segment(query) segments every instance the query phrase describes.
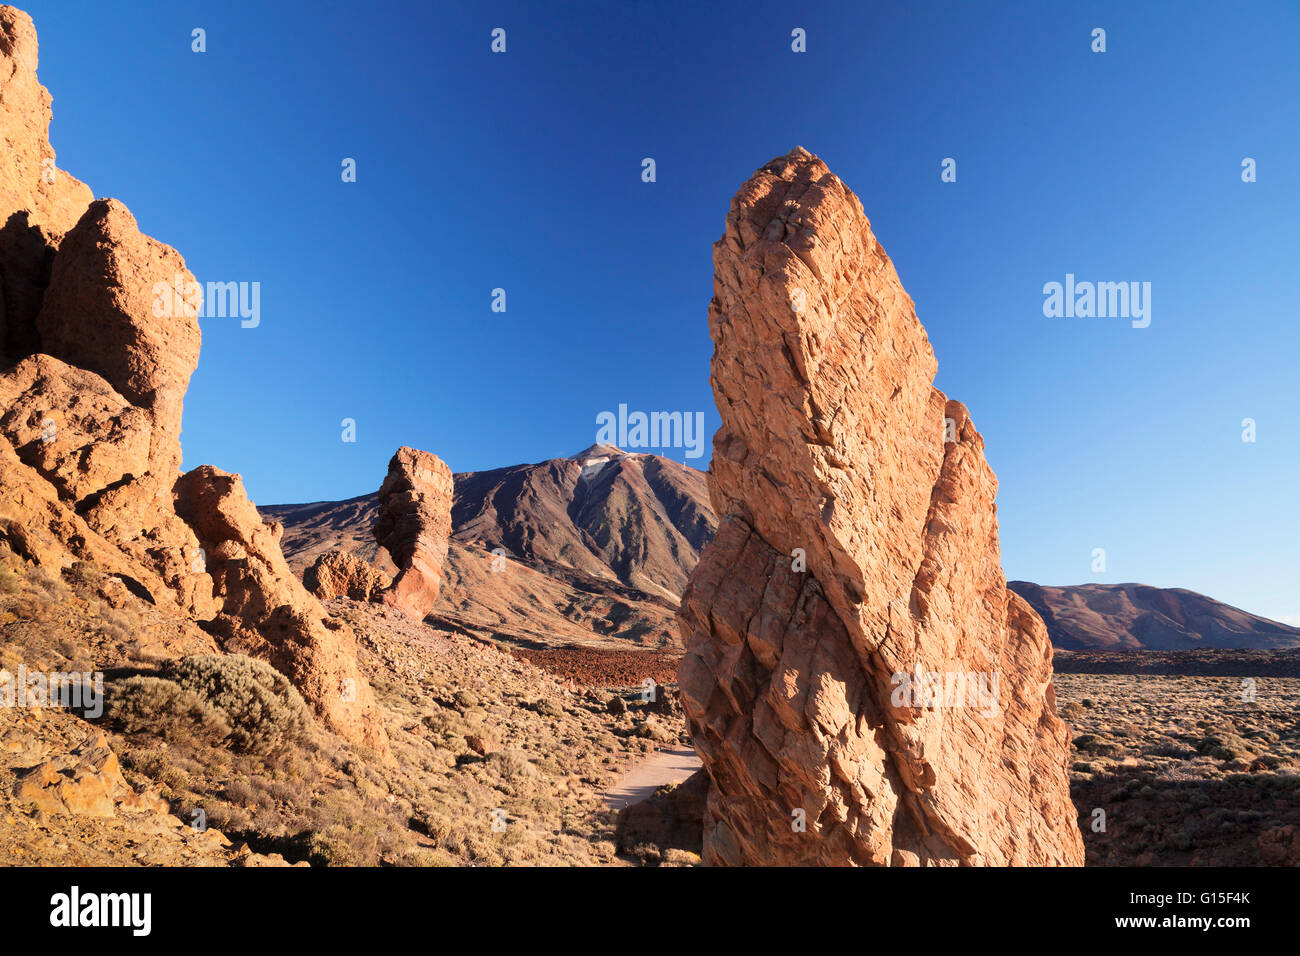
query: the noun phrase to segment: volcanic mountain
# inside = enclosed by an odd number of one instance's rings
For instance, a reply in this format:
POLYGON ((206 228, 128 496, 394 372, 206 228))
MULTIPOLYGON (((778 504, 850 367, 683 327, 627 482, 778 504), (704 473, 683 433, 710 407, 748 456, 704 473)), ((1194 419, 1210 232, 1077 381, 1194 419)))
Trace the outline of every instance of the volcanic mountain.
MULTIPOLYGON (((680 646, 672 616, 685 582, 716 526, 703 472, 659 456, 629 453, 608 445, 594 445, 571 457, 454 475, 453 530, 442 592, 431 618, 446 626, 528 647, 570 644, 661 647, 680 646)), ((299 573, 321 553, 332 548, 348 549, 380 568, 392 570, 370 533, 379 509, 375 493, 342 501, 268 506, 261 513, 284 523, 283 551, 299 573)))
MULTIPOLYGON (((717 527, 703 472, 659 456, 627 453, 608 445, 595 445, 571 457, 455 475, 452 540, 446 570, 448 581, 432 617, 446 626, 528 647, 567 644, 680 648, 671 617, 686 579, 717 527), (492 572, 492 550, 505 549, 510 575, 492 572)), ((1025 598, 1044 619, 1054 646, 1063 649, 1113 650, 1266 649, 1300 647, 1300 629, 1253 615, 1190 590, 1157 588, 1139 584, 1050 586, 1012 580, 1007 586, 1025 598)), ((261 512, 284 523, 283 552, 299 574, 323 551, 342 548, 387 571, 395 570, 371 533, 378 511, 376 493, 340 501, 267 506, 261 512)))
POLYGON ((1276 649, 1300 647, 1300 629, 1251 614, 1188 589, 1163 589, 1140 584, 1088 584, 1073 586, 1046 586, 1014 580, 1007 585, 1028 601, 1045 621, 1054 647, 1070 650, 1188 650, 1200 648, 1233 649, 1276 649))

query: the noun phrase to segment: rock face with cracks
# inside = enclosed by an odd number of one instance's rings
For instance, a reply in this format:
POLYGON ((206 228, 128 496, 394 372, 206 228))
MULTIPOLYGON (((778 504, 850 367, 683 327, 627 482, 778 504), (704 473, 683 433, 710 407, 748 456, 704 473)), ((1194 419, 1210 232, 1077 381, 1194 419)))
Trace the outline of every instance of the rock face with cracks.
POLYGON ((353 553, 339 549, 331 549, 318 555, 315 561, 303 571, 303 582, 306 588, 320 600, 343 597, 358 601, 370 601, 392 582, 382 571, 372 567, 353 553))
POLYGON ((329 617, 289 571, 280 551, 277 526, 264 526, 236 477, 205 467, 180 477, 182 404, 200 349, 198 286, 178 251, 141 233, 129 210, 115 199, 93 200, 89 188, 56 167, 48 138, 51 97, 37 80, 37 38, 30 16, 10 6, 0 5, 0 302, 0 538, 20 559, 54 576, 84 561, 113 576, 141 600, 207 626, 232 650, 264 657, 294 681, 328 726, 347 738, 383 750, 386 742, 370 687, 359 670, 352 632, 329 617))
POLYGON ((224 651, 262 658, 290 679, 329 727, 343 736, 384 752, 387 748, 386 735, 368 682, 357 667, 356 638, 346 625, 330 616, 289 569, 279 546, 281 525, 263 520, 244 491, 240 476, 202 465, 182 477, 177 484, 177 509, 199 536, 221 606, 209 627, 217 636, 224 651))
POLYGON ((27 354, 38 350, 35 322, 56 249, 63 237, 79 219, 92 199, 90 188, 57 167, 55 153, 48 140, 52 98, 37 79, 38 49, 37 36, 31 18, 24 12, 8 5, 0 6, 0 139, 4 147, 0 164, 0 353, 27 354))
POLYGON ((391 584, 378 595, 380 602, 399 609, 421 621, 435 605, 440 590, 451 531, 451 508, 454 492, 454 482, 448 465, 430 453, 403 446, 394 454, 378 494, 379 510, 373 531, 376 539, 389 553, 398 571, 391 584))
POLYGON ((167 483, 177 477, 181 456, 179 439, 183 398, 199 357, 200 333, 196 314, 198 295, 188 300, 172 293, 178 283, 183 290, 197 290, 197 284, 177 251, 139 232, 134 217, 121 202, 109 199, 94 201, 59 246, 37 323, 43 351, 100 375, 130 403, 149 412, 153 422, 148 469, 167 483))
POLYGON ((915 311, 856 196, 817 158, 798 148, 758 170, 733 199, 723 238, 714 245, 715 291, 708 318, 715 349, 710 376, 723 424, 715 438, 709 490, 721 527, 691 576, 678 617, 687 651, 679 670, 683 704, 710 781, 703 858, 712 864, 1081 865, 1084 853, 1066 777, 1068 731, 1056 715, 1047 629, 1030 607, 1007 589, 1000 563, 994 477, 966 408, 933 388, 936 360, 915 311))
POLYGON ((140 233, 131 214, 117 200, 92 201, 89 189, 55 166, 48 138, 51 97, 36 79, 37 43, 30 17, 11 6, 0 6, 0 134, 8 150, 0 169, 0 360, 0 432, 29 470, 12 467, 4 457, 3 478, 10 501, 4 517, 41 537, 45 528, 62 540, 61 554, 44 550, 45 563, 64 564, 98 551, 100 541, 121 552, 132 576, 155 600, 172 601, 187 615, 204 618, 213 611, 212 580, 193 566, 199 543, 172 506, 172 485, 179 473, 181 410, 185 390, 198 359, 200 335, 196 317, 183 311, 159 316, 153 305, 155 284, 193 281, 178 252, 140 233), (53 499, 61 513, 55 521, 17 505, 18 500, 53 499), (77 526, 81 521, 100 540, 92 543, 77 526))

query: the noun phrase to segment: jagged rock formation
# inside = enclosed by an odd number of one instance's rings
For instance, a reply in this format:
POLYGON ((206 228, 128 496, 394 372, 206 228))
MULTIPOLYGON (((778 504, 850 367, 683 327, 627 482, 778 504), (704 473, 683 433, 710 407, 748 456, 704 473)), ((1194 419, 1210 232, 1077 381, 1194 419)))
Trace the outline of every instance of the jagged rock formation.
POLYGON ((376 598, 380 592, 391 584, 391 579, 386 574, 372 567, 351 552, 333 549, 318 555, 315 561, 303 571, 303 582, 306 588, 320 600, 343 597, 359 601, 369 601, 376 598))
POLYGON ((715 350, 710 375, 723 424, 715 437, 710 489, 721 527, 692 575, 679 616, 688 651, 679 670, 682 696, 696 745, 712 780, 705 823, 705 860, 717 864, 860 864, 893 865, 1082 864, 1083 849, 1066 783, 1067 730, 1056 716, 1047 630, 1028 605, 1006 589, 1000 562, 994 501, 996 481, 965 408, 933 388, 936 361, 913 307, 854 195, 817 158, 799 148, 760 169, 736 194, 715 252, 715 293, 708 319, 715 350), (929 697, 927 675, 947 679, 949 696, 929 697))
POLYGON ((14 787, 14 795, 20 802, 38 807, 43 812, 52 814, 69 813, 111 818, 118 810, 164 814, 169 810, 168 804, 157 793, 147 790, 137 793, 123 777, 117 756, 110 748, 103 731, 93 730, 86 741, 69 753, 55 755, 52 759, 39 763, 22 773, 14 787))
POLYGON ((93 201, 89 189, 56 167, 48 139, 50 96, 36 79, 37 45, 31 18, 12 7, 0 5, 0 134, 7 150, 0 166, 0 440, 0 537, 20 558, 56 575, 81 560, 117 578, 140 599, 210 625, 234 649, 264 657, 286 672, 333 730, 382 750, 384 741, 350 633, 333 624, 287 569, 274 532, 265 528, 237 479, 211 469, 192 471, 185 482, 185 522, 177 509, 182 403, 200 348, 197 287, 179 252, 142 234, 126 206, 110 198, 93 201), (338 700, 344 682, 352 700, 338 700))
MULTIPOLYGON (((214 608, 211 579, 194 568, 198 540, 175 515, 170 493, 180 463, 180 422, 183 393, 198 359, 199 328, 193 315, 156 316, 152 307, 155 282, 194 281, 178 252, 140 234, 128 210, 114 200, 91 201, 90 189, 54 166, 49 140, 50 97, 36 79, 37 41, 29 16, 11 7, 0 7, 0 126, 10 157, 0 170, 0 217, 5 223, 0 241, 0 347, 16 364, 0 372, 0 394, 5 408, 0 428, 22 461, 56 489, 56 499, 129 560, 130 573, 155 600, 174 601, 186 615, 203 618, 214 608)), ((71 517, 61 515, 52 525, 71 547, 69 555, 94 550, 71 517)), ((29 501, 46 497, 26 471, 6 469, 6 484, 29 501)), ((6 516, 16 525, 36 515, 11 505, 6 516)))
POLYGON ((0 166, 0 353, 27 354, 37 350, 35 323, 54 253, 65 233, 73 227, 92 199, 90 188, 58 168, 48 138, 52 97, 37 80, 38 47, 36 31, 29 15, 8 5, 0 7, 0 132, 5 148, 5 160, 0 166))
POLYGON ((198 287, 177 250, 140 233, 133 215, 116 199, 95 200, 59 245, 37 323, 43 351, 100 375, 131 404, 148 412, 152 422, 147 470, 168 483, 179 470, 182 401, 199 357, 201 335, 196 316, 185 306, 198 303, 198 287), (178 282, 183 290, 194 289, 194 297, 189 303, 173 293, 178 282), (169 291, 159 296, 159 287, 169 291))
POLYGON ((399 571, 391 584, 378 595, 381 602, 399 609, 417 619, 423 619, 437 602, 451 530, 452 475, 445 463, 430 453, 403 446, 393 456, 378 495, 379 507, 374 529, 375 538, 388 552, 399 571))
MULTIPOLYGON (((674 615, 682 588, 716 525, 703 472, 667 458, 597 444, 573 456, 455 475, 451 541, 443 569, 444 579, 430 622, 530 648, 572 644, 622 650, 639 647, 674 648, 680 645, 674 615)), ((312 561, 325 551, 340 548, 385 571, 388 564, 371 531, 378 513, 378 495, 372 494, 342 501, 268 506, 259 510, 285 524, 284 550, 291 567, 306 573, 312 561)))
POLYGON ((356 666, 356 638, 345 624, 330 617, 289 568, 278 545, 282 529, 278 522, 264 521, 246 495, 240 477, 205 465, 188 472, 177 483, 177 510, 199 535, 221 607, 209 626, 226 651, 265 659, 289 678, 332 730, 381 751, 386 749, 386 737, 370 686, 356 666))

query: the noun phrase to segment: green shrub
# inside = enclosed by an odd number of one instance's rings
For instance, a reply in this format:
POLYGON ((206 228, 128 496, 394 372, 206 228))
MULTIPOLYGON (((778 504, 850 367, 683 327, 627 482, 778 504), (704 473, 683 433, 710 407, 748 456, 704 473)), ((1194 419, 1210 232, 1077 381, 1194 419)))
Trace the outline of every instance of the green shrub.
POLYGON ((165 669, 164 676, 196 694, 210 706, 224 714, 231 727, 229 742, 234 749, 258 753, 272 753, 298 742, 308 733, 313 721, 303 698, 284 676, 264 662, 239 655, 198 655, 173 663, 165 669))

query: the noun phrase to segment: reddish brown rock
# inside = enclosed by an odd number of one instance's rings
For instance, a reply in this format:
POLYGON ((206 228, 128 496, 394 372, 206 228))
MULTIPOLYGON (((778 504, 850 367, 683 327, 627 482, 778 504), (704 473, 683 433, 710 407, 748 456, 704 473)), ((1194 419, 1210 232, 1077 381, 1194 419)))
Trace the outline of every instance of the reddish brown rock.
POLYGON ((375 538, 388 553, 399 570, 391 585, 378 595, 381 602, 398 608, 418 619, 423 619, 436 603, 441 584, 451 530, 451 506, 454 490, 452 474, 446 464, 432 454, 403 446, 390 459, 388 471, 379 491, 379 511, 374 527, 375 538))
POLYGON ((201 543, 221 608, 209 626, 218 637, 224 651, 262 658, 288 677, 331 729, 348 739, 384 752, 387 748, 386 734, 370 685, 359 668, 355 635, 345 624, 330 617, 292 573, 279 548, 280 524, 263 521, 245 492, 240 477, 205 465, 188 472, 176 483, 177 511, 193 528, 201 543))
POLYGON ((87 523, 138 564, 160 577, 166 586, 166 591, 186 614, 201 620, 211 617, 217 605, 198 540, 193 531, 177 514, 172 486, 151 474, 108 488, 87 501, 83 507, 87 523))
POLYGON ((181 458, 180 443, 182 402, 190 377, 197 365, 201 338, 195 311, 199 303, 195 282, 176 250, 140 233, 130 212, 119 201, 96 200, 60 244, 37 323, 43 351, 99 374, 131 403, 148 411, 154 422, 149 454, 150 470, 167 484, 176 477, 181 458), (174 294, 179 283, 182 295, 174 294))
MULTIPOLYGON (((174 606, 172 596, 180 603, 185 595, 197 618, 210 617, 213 605, 212 582, 200 564, 187 563, 167 580, 151 564, 136 559, 91 526, 68 499, 59 495, 56 485, 21 460, 9 442, 0 439, 0 542, 6 543, 21 559, 56 575, 78 561, 89 561, 105 573, 125 582, 151 604, 174 606)), ((176 524, 171 533, 185 535, 193 541, 192 554, 199 556, 198 541, 172 510, 170 494, 158 503, 152 519, 176 524)), ((139 513, 126 523, 143 525, 143 519, 139 513)), ((116 494, 116 490, 102 494, 97 500, 116 494)), ((192 625, 185 630, 194 633, 192 625)))
POLYGON ((54 251, 62 237, 73 226, 93 197, 88 187, 58 168, 47 136, 51 117, 51 96, 37 79, 38 49, 36 33, 29 15, 8 5, 0 6, 0 138, 4 144, 4 162, 0 164, 0 351, 19 357, 39 350, 34 325, 54 251))
MULTIPOLYGON (((0 374, 0 394, 5 408, 0 428, 23 462, 36 470, 94 531, 138 565, 130 576, 143 581, 155 600, 174 600, 187 615, 209 617, 213 606, 211 581, 196 562, 199 543, 173 510, 172 489, 181 461, 180 432, 183 394, 197 362, 200 337, 196 317, 183 309, 158 309, 156 289, 194 281, 177 252, 141 234, 128 210, 114 199, 91 202, 88 189, 52 167, 48 143, 49 97, 35 80, 35 34, 25 13, 0 7, 0 77, 0 128, 13 151, 12 162, 0 165, 0 214, 8 217, 0 230, 0 297, 4 302, 8 353, 25 359, 0 374)), ((63 541, 65 566, 84 545, 84 537, 75 534, 63 541)), ((174 296, 161 303, 174 308, 174 296)))
POLYGON ((55 169, 47 137, 51 98, 36 80, 36 36, 26 13, 0 6, 0 133, 7 150, 0 168, 0 350, 17 362, 0 361, 0 538, 24 560, 56 573, 77 561, 89 561, 151 604, 175 602, 188 617, 207 622, 229 649, 264 657, 291 678, 331 729, 383 751, 386 739, 371 689, 358 669, 354 635, 331 619, 290 572, 279 549, 279 525, 263 524, 237 478, 209 468, 197 470, 178 483, 182 401, 199 356, 198 289, 179 252, 140 233, 128 209, 113 199, 91 201, 86 187, 55 169))
POLYGON ((352 553, 337 549, 321 553, 311 565, 304 570, 303 581, 306 589, 322 601, 337 597, 345 597, 359 601, 370 601, 392 582, 387 575, 369 565, 352 553))
POLYGON ((1066 778, 1067 731, 1056 715, 1047 630, 1027 604, 1006 589, 998 545, 994 476, 965 408, 932 387, 936 364, 926 335, 856 196, 816 158, 798 149, 760 169, 733 199, 724 237, 714 246, 715 294, 708 317, 715 351, 710 375, 723 425, 715 437, 709 490, 722 525, 693 574, 679 615, 687 650, 680 672, 682 699, 699 752, 711 779, 703 857, 714 864, 1029 865, 1083 863, 1083 850, 1066 778), (932 674, 949 690, 930 698, 932 674))
POLYGON ((78 502, 126 478, 147 472, 152 422, 147 412, 130 404, 100 376, 71 366, 50 356, 38 354, 27 358, 0 376, 0 431, 13 445, 21 458, 55 486, 60 496, 78 502))
POLYGON ((119 761, 102 730, 93 730, 80 746, 68 753, 56 754, 19 774, 14 786, 14 795, 19 802, 48 813, 103 817, 113 817, 119 809, 125 812, 167 814, 169 806, 152 790, 136 792, 123 777, 119 761))
MULTIPOLYGON (((212 582, 203 569, 196 537, 175 514, 170 485, 150 472, 150 447, 156 430, 150 413, 128 402, 100 376, 39 353, 0 373, 0 432, 35 475, 25 476, 5 465, 1 480, 11 498, 20 497, 19 487, 35 490, 34 481, 47 481, 51 494, 37 492, 42 511, 60 511, 52 502, 55 498, 78 517, 45 524, 44 529, 66 529, 59 558, 49 551, 45 560, 58 569, 94 550, 85 529, 73 530, 84 521, 98 538, 120 550, 132 565, 128 575, 143 582, 155 600, 174 600, 186 613, 203 618, 212 614, 212 582)), ((14 520, 38 520, 37 512, 14 510, 14 520)), ((170 440, 180 454, 178 439, 170 440)))

